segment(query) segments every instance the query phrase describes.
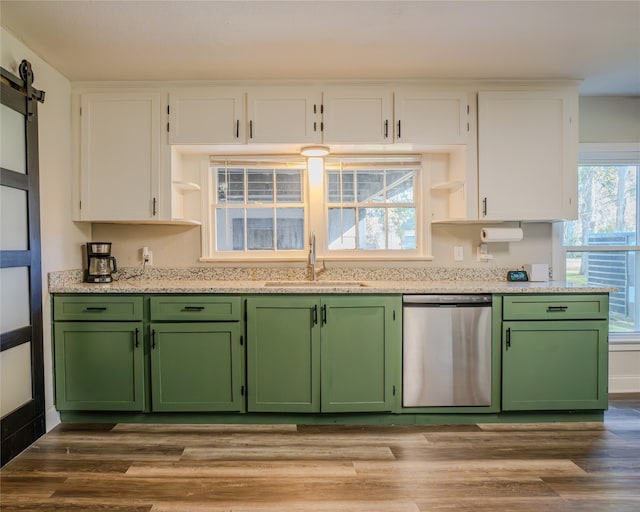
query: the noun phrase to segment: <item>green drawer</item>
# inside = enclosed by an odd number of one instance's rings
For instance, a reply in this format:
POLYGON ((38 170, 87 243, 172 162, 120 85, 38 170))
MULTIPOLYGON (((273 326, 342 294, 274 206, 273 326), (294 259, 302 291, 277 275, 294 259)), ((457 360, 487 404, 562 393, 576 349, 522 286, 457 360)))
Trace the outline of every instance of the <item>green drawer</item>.
POLYGON ((524 295, 503 296, 503 320, 552 320, 585 319, 608 319, 608 294, 597 294, 593 295, 587 294, 558 294, 536 295, 524 295))
POLYGON ((58 295, 53 297, 53 316, 55 321, 130 321, 143 319, 143 296, 116 296, 72 295, 68 296, 58 295))
POLYGON ((150 298, 150 315, 152 321, 239 321, 241 317, 241 298, 236 296, 207 296, 196 295, 192 296, 155 296, 150 298))

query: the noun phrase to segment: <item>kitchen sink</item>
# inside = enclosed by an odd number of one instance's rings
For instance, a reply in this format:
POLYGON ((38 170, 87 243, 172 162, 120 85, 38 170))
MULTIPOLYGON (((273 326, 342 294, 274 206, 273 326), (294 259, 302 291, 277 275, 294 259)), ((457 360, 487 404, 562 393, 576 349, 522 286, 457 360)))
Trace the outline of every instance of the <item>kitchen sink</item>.
POLYGON ((351 288, 358 287, 366 287, 367 285, 361 282, 345 281, 270 281, 265 283, 266 287, 318 287, 336 288, 345 287, 351 288))

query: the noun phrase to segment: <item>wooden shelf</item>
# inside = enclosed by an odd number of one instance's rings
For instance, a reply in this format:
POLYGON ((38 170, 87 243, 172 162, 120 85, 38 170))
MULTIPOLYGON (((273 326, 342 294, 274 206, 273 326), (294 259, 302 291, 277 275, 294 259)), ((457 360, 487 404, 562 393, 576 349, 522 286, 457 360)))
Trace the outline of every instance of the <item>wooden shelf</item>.
POLYGON ((178 189, 186 192, 189 191, 197 191, 201 190, 201 186, 193 182, 179 181, 175 181, 175 180, 171 183, 178 189))
POLYGON ((435 184, 431 186, 431 190, 456 190, 461 188, 465 185, 464 181, 454 180, 452 181, 448 181, 435 184))

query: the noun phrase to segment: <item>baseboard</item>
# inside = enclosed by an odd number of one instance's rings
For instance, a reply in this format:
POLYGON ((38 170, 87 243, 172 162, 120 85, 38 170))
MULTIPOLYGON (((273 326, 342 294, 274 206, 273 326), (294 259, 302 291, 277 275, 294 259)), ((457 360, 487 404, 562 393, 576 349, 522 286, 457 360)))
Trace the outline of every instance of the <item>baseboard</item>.
POLYGON ((59 412, 53 407, 52 407, 46 411, 45 415, 45 419, 46 431, 48 432, 61 422, 59 412))
POLYGON ((640 375, 609 375, 609 393, 631 393, 640 392, 640 375))

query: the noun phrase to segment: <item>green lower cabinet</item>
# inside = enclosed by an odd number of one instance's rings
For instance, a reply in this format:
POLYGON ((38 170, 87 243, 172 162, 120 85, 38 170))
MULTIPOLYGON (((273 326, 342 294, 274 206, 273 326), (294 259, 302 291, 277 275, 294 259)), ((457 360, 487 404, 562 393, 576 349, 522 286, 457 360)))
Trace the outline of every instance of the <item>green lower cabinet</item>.
POLYGON ((312 297, 259 297, 247 299, 247 407, 249 412, 320 412, 320 345, 319 304, 317 299, 312 297))
POLYGON ((502 409, 506 411, 527 410, 554 410, 607 409, 608 369, 607 322, 597 320, 569 321, 519 321, 503 322, 502 409))
POLYGON ((144 407, 144 385, 143 322, 54 322, 54 333, 55 392, 57 409, 62 410, 129 411, 142 411, 144 407))
POLYGON ((401 342, 400 299, 385 297, 342 297, 283 296, 279 297, 259 297, 247 299, 247 354, 248 410, 252 412, 358 412, 393 411, 398 399, 394 394, 399 373, 401 342))
POLYGON ((393 411, 395 402, 395 382, 396 370, 400 364, 393 347, 400 346, 398 324, 393 317, 399 315, 401 304, 394 298, 366 297, 334 297, 323 299, 321 346, 321 411, 326 412, 356 412, 393 411))
POLYGON ((151 341, 151 390, 153 411, 242 411, 243 405, 241 327, 239 322, 218 322, 214 323, 155 323, 150 325, 151 341))

